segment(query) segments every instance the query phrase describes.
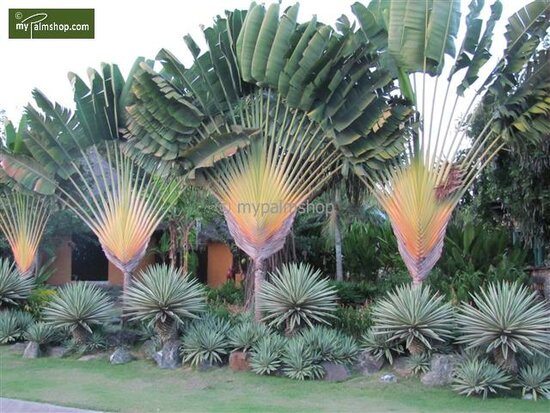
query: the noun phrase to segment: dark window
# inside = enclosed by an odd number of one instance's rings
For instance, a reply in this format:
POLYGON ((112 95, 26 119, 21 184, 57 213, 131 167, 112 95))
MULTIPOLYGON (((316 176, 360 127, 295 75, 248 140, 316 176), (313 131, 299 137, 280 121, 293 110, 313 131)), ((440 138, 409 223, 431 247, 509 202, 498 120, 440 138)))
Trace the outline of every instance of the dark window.
POLYGON ((73 234, 72 239, 73 244, 72 257, 72 279, 82 281, 108 281, 108 262, 98 241, 93 235, 87 234, 73 234))

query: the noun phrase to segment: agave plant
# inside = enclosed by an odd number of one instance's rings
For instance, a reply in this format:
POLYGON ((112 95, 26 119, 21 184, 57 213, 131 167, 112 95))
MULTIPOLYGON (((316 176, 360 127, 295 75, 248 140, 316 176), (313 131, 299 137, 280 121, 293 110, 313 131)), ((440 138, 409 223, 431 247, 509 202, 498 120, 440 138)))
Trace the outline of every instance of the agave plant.
POLYGON ((314 379, 318 379, 322 378, 325 372, 321 364, 321 358, 320 354, 310 347, 303 336, 297 336, 288 340, 284 349, 282 358, 283 366, 282 371, 288 378, 299 380, 314 379))
POLYGON ((0 307, 8 305, 15 306, 28 299, 31 293, 34 283, 32 278, 21 277, 19 271, 14 268, 14 266, 8 259, 0 258, 0 307))
POLYGON ((412 354, 422 353, 432 349, 433 343, 442 343, 453 338, 454 320, 454 313, 451 304, 443 302, 443 297, 433 293, 429 287, 410 284, 398 287, 377 303, 372 312, 375 334, 387 335, 393 341, 404 341, 405 347, 412 354))
POLYGON ((534 1, 522 8, 510 18, 505 35, 507 42, 503 57, 490 72, 488 77, 481 76, 482 70, 490 59, 493 30, 502 13, 502 5, 498 0, 491 5, 489 18, 484 22, 480 16, 485 13, 484 2, 474 0, 469 3, 469 12, 464 19, 465 34, 459 48, 455 45, 461 22, 459 0, 424 2, 406 0, 391 2, 375 0, 366 7, 359 3, 354 3, 353 10, 365 35, 373 45, 384 50, 382 61, 398 75, 401 92, 413 103, 418 113, 416 121, 406 132, 410 137, 408 149, 401 159, 378 171, 359 173, 387 214, 398 242, 399 251, 414 283, 422 283, 441 255, 447 225, 454 209, 475 178, 505 144, 512 139, 538 138, 550 132, 550 126, 547 121, 550 107, 545 100, 550 90, 547 52, 537 51, 549 27, 547 2, 534 1), (464 125, 478 105, 492 107, 492 118, 477 136, 470 137, 465 128, 451 129, 456 124, 464 125))
POLYGON ((263 318, 269 325, 277 327, 284 325, 288 334, 292 334, 296 329, 305 325, 312 327, 314 323, 322 323, 329 324, 329 319, 334 317, 337 306, 336 302, 337 298, 336 292, 329 284, 328 280, 321 278, 321 272, 303 263, 292 263, 284 265, 270 276, 271 280, 265 283, 258 295, 259 307, 266 314, 263 318))
POLYGON ((508 369, 514 364, 515 354, 520 352, 531 355, 550 351, 550 310, 547 304, 537 299, 536 293, 528 291, 527 287, 514 283, 502 282, 492 284, 472 296, 474 305, 464 303, 460 308, 458 319, 459 343, 466 344, 468 348, 479 347, 487 352, 493 352, 496 361, 499 365, 508 369))
POLYGON ((23 336, 26 340, 37 343, 39 345, 44 345, 54 341, 57 336, 57 333, 53 326, 50 324, 42 322, 36 322, 29 325, 23 334, 23 336))
POLYGON ((385 359, 391 366, 393 363, 393 359, 394 355, 402 354, 404 350, 399 340, 395 340, 392 336, 392 334, 377 334, 372 327, 362 336, 362 348, 370 353, 376 360, 385 359))
POLYGON ((328 361, 343 364, 348 364, 354 361, 359 351, 359 347, 355 340, 351 337, 347 336, 340 332, 323 326, 315 326, 301 331, 300 335, 305 341, 307 345, 314 353, 318 354, 321 361, 328 361))
POLYGON ((179 326, 187 319, 196 317, 206 309, 204 290, 197 280, 192 278, 190 274, 184 274, 181 269, 177 269, 171 266, 161 265, 153 265, 141 272, 140 276, 127 291, 125 303, 125 310, 130 320, 144 321, 153 326, 163 343, 175 337, 179 326))
POLYGON ((548 398, 550 395, 550 358, 540 356, 531 358, 530 363, 520 368, 517 377, 518 384, 516 385, 522 389, 522 395, 531 394, 534 400, 537 400, 539 395, 548 398))
POLYGON ((0 344, 4 344, 22 339, 24 333, 27 328, 33 321, 32 316, 28 313, 18 310, 6 310, 0 312, 0 344))
POLYGON ((276 333, 272 333, 262 337, 253 347, 251 352, 250 365, 252 371, 259 375, 270 375, 280 370, 282 363, 282 358, 287 339, 283 336, 276 333))
POLYGON ((484 400, 491 393, 495 394, 500 390, 510 390, 511 377, 498 367, 490 363, 485 359, 479 360, 470 360, 462 363, 457 366, 454 373, 454 377, 452 386, 454 390, 461 394, 468 396, 475 395, 482 395, 484 400))
POLYGON ((81 344, 85 344, 89 339, 92 332, 92 327, 105 324, 110 321, 113 315, 113 306, 111 301, 105 292, 98 287, 84 282, 80 282, 66 285, 64 285, 48 304, 44 310, 44 320, 56 328, 61 329, 66 329, 70 331, 75 342, 81 344))
MULTIPOLYGON (((265 276, 265 260, 282 247, 291 227, 297 209, 339 171, 344 162, 363 162, 370 167, 376 167, 401 152, 404 139, 399 130, 412 112, 407 104, 392 96, 393 82, 390 72, 379 70, 377 54, 355 30, 345 17, 339 21, 337 30, 314 19, 301 25, 297 21, 299 5, 291 6, 281 14, 278 2, 269 6, 253 3, 248 11, 235 10, 215 19, 214 26, 203 29, 208 49, 202 52, 190 36, 184 39, 195 62, 189 69, 163 48, 157 56, 163 68, 159 74, 143 63, 136 74, 133 89, 135 103, 128 109, 127 149, 146 164, 149 157, 175 164, 184 170, 201 169, 196 178, 205 177, 213 193, 223 203, 225 216, 234 241, 253 259, 256 297, 265 276), (219 148, 215 156, 197 157, 189 152, 197 146, 204 155, 213 147, 219 148)), ((262 317, 256 305, 256 318, 262 317)))
POLYGON ((270 330, 264 325, 251 320, 246 320, 232 328, 228 335, 229 342, 230 346, 233 350, 247 352, 262 338, 270 334, 270 330))
POLYGON ((429 353, 418 353, 416 354, 411 354, 407 361, 407 365, 408 367, 414 375, 418 375, 426 373, 430 370, 431 356, 429 353))
POLYGON ((51 202, 44 197, 30 195, 19 192, 11 191, 0 195, 0 228, 9 243, 17 268, 23 278, 27 278, 32 275, 36 259, 38 248, 47 222, 51 212, 51 202))
POLYGON ((212 316, 207 316, 193 321, 185 331, 182 342, 181 353, 183 357, 183 361, 195 367, 203 363, 207 363, 213 365, 222 363, 223 359, 229 352, 230 345, 227 337, 231 327, 228 322, 218 317, 212 316))

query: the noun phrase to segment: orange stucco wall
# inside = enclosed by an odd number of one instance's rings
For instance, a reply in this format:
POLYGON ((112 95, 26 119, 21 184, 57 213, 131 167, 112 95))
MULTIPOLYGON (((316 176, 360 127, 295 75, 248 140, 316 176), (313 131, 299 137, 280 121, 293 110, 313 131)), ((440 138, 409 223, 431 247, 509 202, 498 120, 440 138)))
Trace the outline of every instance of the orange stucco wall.
POLYGON ((71 238, 66 236, 57 247, 55 251, 55 259, 53 265, 55 269, 54 270, 53 275, 49 278, 48 282, 49 284, 58 285, 66 283, 71 281, 72 267, 72 257, 71 238))
POLYGON ((208 243, 208 250, 207 279, 207 284, 212 287, 217 287, 224 283, 227 279, 228 270, 231 268, 233 261, 233 256, 229 247, 223 243, 208 243))
MULTIPOLYGON (((113 264, 109 260, 108 267, 108 281, 110 284, 119 285, 123 285, 123 275, 121 271, 113 264)), ((139 271, 155 263, 155 258, 153 253, 149 249, 145 256, 144 256, 135 272, 136 276, 139 272, 139 271)), ((151 248, 151 245, 148 246, 151 248)))

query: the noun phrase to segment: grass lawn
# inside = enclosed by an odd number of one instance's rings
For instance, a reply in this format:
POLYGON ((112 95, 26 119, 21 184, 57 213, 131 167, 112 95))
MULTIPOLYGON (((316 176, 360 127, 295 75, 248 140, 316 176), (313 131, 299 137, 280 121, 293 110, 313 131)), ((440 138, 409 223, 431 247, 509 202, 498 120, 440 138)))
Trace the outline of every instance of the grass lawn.
POLYGON ((424 386, 416 379, 401 380, 397 383, 382 384, 378 382, 379 374, 372 377, 355 377, 343 383, 330 383, 319 381, 301 382, 279 377, 264 377, 249 373, 235 373, 226 368, 203 372, 197 372, 189 369, 159 370, 151 362, 137 361, 125 365, 111 366, 107 360, 80 361, 73 359, 46 358, 31 360, 22 359, 20 354, 5 346, 0 348, 0 397, 13 398, 108 411, 137 412, 223 411, 302 412, 489 412, 550 412, 550 402, 545 400, 537 402, 506 398, 484 400, 460 397, 448 389, 431 389, 424 386))

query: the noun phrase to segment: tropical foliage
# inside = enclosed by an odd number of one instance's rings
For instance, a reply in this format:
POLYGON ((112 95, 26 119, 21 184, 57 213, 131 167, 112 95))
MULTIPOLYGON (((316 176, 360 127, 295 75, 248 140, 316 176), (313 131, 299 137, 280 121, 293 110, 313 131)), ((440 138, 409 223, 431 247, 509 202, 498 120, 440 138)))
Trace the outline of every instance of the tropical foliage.
POLYGON ((536 293, 528 291, 527 287, 514 283, 501 282, 497 284, 492 284, 487 288, 472 296, 474 306, 463 302, 458 317, 459 343, 463 343, 468 347, 479 347, 487 352, 493 352, 497 362, 504 367, 508 367, 517 352, 531 355, 550 351, 550 310, 546 303, 537 299, 536 293))
POLYGON ((404 353, 403 347, 399 341, 394 340, 390 334, 377 334, 374 329, 371 328, 363 335, 361 344, 363 349, 368 352, 377 360, 383 359, 392 365, 394 360, 394 356, 404 353))
POLYGON ((453 389, 459 393, 467 396, 476 395, 482 395, 484 399, 491 393, 495 394, 500 391, 510 389, 511 376, 507 375, 502 369, 490 363, 485 359, 477 360, 473 359, 465 362, 458 365, 454 374, 453 389))
POLYGON ((270 375, 275 373, 281 369, 282 365, 282 358, 287 339, 285 337, 275 333, 271 333, 262 337, 252 348, 250 363, 251 370, 255 373, 261 375, 270 375))
POLYGON ((340 364, 349 364, 355 359, 359 351, 359 347, 356 342, 352 337, 347 336, 336 330, 328 328, 324 326, 315 326, 305 330, 300 333, 301 337, 305 340, 306 344, 314 353, 318 355, 319 360, 333 362, 340 364))
POLYGON ((0 307, 11 306, 17 306, 29 298, 32 289, 34 285, 33 279, 22 277, 19 272, 9 260, 4 258, 5 259, 0 259, 0 307))
POLYGON ((204 363, 211 365, 217 365, 222 364, 223 360, 229 352, 230 343, 227 336, 230 330, 231 326, 228 322, 218 317, 208 315, 194 321, 189 325, 184 334, 182 341, 181 353, 183 357, 184 362, 196 367, 204 363))
POLYGON ((320 363, 321 361, 320 354, 309 346, 305 338, 301 336, 297 336, 287 341, 286 345, 284 349, 282 358, 283 366, 282 371, 289 378, 298 380, 315 379, 322 378, 325 372, 320 363))
POLYGON ((5 310, 0 312, 0 344, 4 344, 16 341, 22 338, 24 333, 27 328, 33 321, 32 316, 28 313, 18 310, 5 310))
POLYGON ((113 306, 107 294, 98 287, 87 283, 81 282, 63 286, 47 306, 44 311, 44 320, 56 328, 61 329, 65 329, 71 332, 74 340, 79 344, 83 344, 87 342, 91 335, 93 326, 100 326, 111 321, 113 314, 113 306))
POLYGON ((171 266, 161 265, 155 265, 147 268, 141 272, 139 279, 132 284, 126 293, 125 310, 130 320, 137 320, 146 322, 153 326, 163 342, 175 337, 178 327, 181 327, 186 319, 197 318, 200 313, 204 312, 206 306, 204 291, 198 282, 188 274, 184 274, 181 269, 177 269, 171 266))
POLYGON ((550 394, 550 358, 546 357, 539 357, 541 356, 531 358, 530 363, 520 368, 517 377, 518 385, 522 390, 522 395, 531 394, 534 400, 537 400, 538 396, 548 397, 550 394))
POLYGON ((29 325, 23 334, 24 338, 29 341, 34 342, 40 345, 44 345, 54 341, 57 336, 57 332, 52 325, 42 322, 36 322, 29 325))
POLYGON ((443 297, 433 293, 429 287, 416 286, 412 285, 398 287, 375 305, 372 314, 374 333, 388 335, 390 340, 404 342, 404 347, 413 354, 423 353, 427 350, 431 350, 433 345, 453 339, 454 335, 454 311, 450 304, 443 301, 443 297))
POLYGON ((270 275, 271 281, 264 283, 258 297, 260 308, 265 314, 263 320, 275 327, 284 326, 288 334, 300 327, 307 326, 312 327, 314 323, 322 323, 329 324, 329 320, 334 317, 334 312, 336 308, 336 293, 329 285, 327 280, 322 279, 320 271, 316 271, 308 265, 291 263, 285 265, 270 275))
POLYGON ((246 352, 256 345, 260 339, 270 334, 270 330, 264 325, 251 320, 246 320, 238 324, 231 329, 228 335, 229 343, 232 349, 246 352))

